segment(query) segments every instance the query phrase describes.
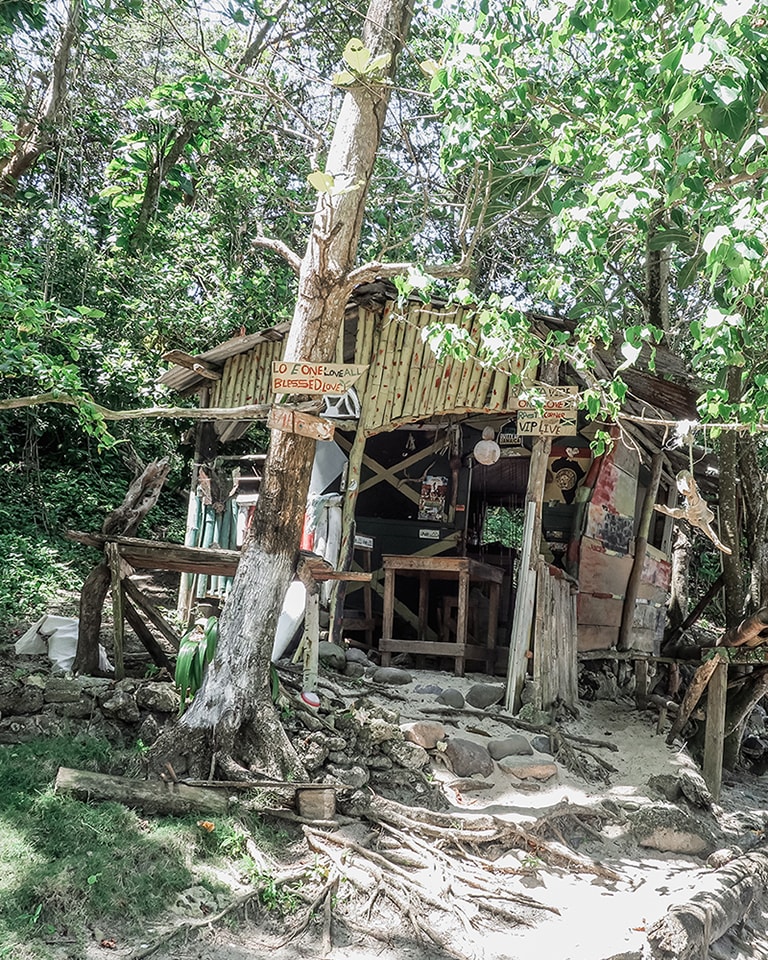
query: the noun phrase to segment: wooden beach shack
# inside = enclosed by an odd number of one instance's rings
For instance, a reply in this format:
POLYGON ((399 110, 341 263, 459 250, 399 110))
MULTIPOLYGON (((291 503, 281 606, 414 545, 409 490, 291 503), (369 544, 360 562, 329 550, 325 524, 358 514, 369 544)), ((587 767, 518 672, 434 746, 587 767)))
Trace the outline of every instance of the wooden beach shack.
MULTIPOLYGON (((396 301, 390 283, 375 283, 358 289, 351 298, 331 363, 365 368, 352 389, 341 398, 326 398, 319 419, 333 425, 333 439, 318 439, 314 494, 336 499, 340 518, 338 565, 372 572, 371 583, 357 582, 329 597, 332 629, 367 645, 377 643, 385 663, 398 652, 431 659, 456 670, 477 669, 508 676, 508 705, 516 705, 525 676, 532 677, 536 704, 577 703, 577 654, 624 647, 644 655, 657 653, 663 633, 670 566, 671 519, 652 511, 654 501, 676 503, 674 454, 660 453, 660 437, 639 428, 595 459, 589 445, 596 428, 575 411, 576 392, 584 386, 577 373, 563 365, 557 371, 538 369, 536 357, 519 355, 504 370, 470 359, 437 361, 424 332, 434 322, 448 323, 471 343, 481 341, 481 319, 471 307, 396 301), (543 413, 528 406, 510 369, 544 385, 549 401, 543 413), (478 445, 489 440, 498 448, 483 464, 477 458, 478 445)), ((249 510, 258 495, 260 455, 231 453, 231 443, 245 435, 253 419, 202 422, 198 430, 186 545, 236 549, 249 510)), ((287 323, 255 334, 233 338, 193 358, 176 352, 160 382, 184 395, 198 393, 200 405, 215 408, 274 403, 273 363, 281 361, 287 323)), ((623 371, 635 413, 678 420, 695 416, 695 392, 684 385, 683 362, 659 349, 655 373, 623 371)), ((227 579, 189 576, 182 585, 181 606, 187 613, 194 602, 223 600, 227 579)), ((608 371, 617 363, 608 349, 595 351, 596 362, 608 371)), ((539 327, 567 326, 567 321, 541 316, 539 327)))

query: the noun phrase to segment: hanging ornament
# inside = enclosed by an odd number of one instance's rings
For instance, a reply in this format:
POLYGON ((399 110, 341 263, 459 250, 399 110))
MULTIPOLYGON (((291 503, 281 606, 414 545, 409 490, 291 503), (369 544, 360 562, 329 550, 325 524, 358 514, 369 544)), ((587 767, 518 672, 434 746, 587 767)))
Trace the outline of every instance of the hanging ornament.
POLYGON ((474 447, 473 454, 476 460, 480 463, 486 465, 491 465, 495 463, 499 460, 501 451, 499 445, 494 438, 494 431, 492 427, 486 427, 483 431, 481 440, 474 447))

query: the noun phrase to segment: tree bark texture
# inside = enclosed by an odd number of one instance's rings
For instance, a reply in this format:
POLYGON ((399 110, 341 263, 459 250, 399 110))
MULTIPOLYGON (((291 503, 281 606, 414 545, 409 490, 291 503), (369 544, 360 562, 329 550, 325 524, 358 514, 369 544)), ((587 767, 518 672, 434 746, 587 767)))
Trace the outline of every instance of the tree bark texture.
POLYGON ((749 587, 746 611, 752 612, 768 604, 768 546, 765 541, 768 534, 768 491, 766 487, 764 471, 761 467, 758 459, 759 439, 748 435, 739 438, 739 459, 742 488, 743 525, 748 534, 745 539, 750 565, 749 587))
POLYGON ((66 98, 67 88, 67 73, 72 47, 76 44, 80 29, 82 6, 81 0, 72 0, 69 6, 67 20, 54 55, 49 83, 34 116, 19 118, 16 129, 17 139, 10 154, 0 159, 0 192, 11 195, 15 192, 20 178, 29 171, 50 145, 55 124, 66 98))
POLYGON ((741 922, 753 907, 765 904, 765 893, 768 882, 768 853, 762 848, 743 856, 717 871, 717 885, 714 890, 697 893, 689 902, 670 908, 666 915, 648 929, 649 956, 655 960, 698 960, 709 955, 709 946, 726 933, 734 925, 741 922))
MULTIPOLYGON (((732 555, 721 554, 724 575, 726 627, 730 629, 736 626, 742 618, 744 605, 744 586, 742 576, 739 513, 738 480, 738 436, 736 431, 724 431, 721 438, 720 459, 720 539, 732 549, 732 555)), ((742 372, 740 367, 728 367, 726 382, 730 404, 739 402, 741 395, 742 372)))
POLYGON ((689 602, 688 584, 692 544, 692 540, 688 528, 683 524, 677 524, 675 539, 672 550, 672 562, 670 586, 670 595, 667 610, 667 627, 665 641, 671 639, 676 635, 688 614, 689 602))
MULTIPOLYGON (((228 777, 247 774, 255 768, 272 776, 303 775, 300 763, 284 732, 269 693, 269 664, 277 619, 286 590, 295 571, 315 442, 293 434, 273 430, 259 500, 234 582, 220 622, 217 654, 200 689, 176 729, 161 737, 153 750, 152 762, 156 769, 170 758, 176 770, 186 768, 204 774, 217 767, 228 777)), ((322 362, 331 360, 351 287, 348 274, 354 268, 367 192, 385 120, 390 85, 367 81, 354 83, 346 92, 329 149, 326 171, 354 186, 349 192, 319 195, 307 248, 300 265, 297 300, 284 359, 322 362)), ((395 60, 407 34, 412 14, 411 0, 372 0, 368 8, 362 40, 374 56, 387 52, 392 54, 388 75, 393 76, 395 60)))

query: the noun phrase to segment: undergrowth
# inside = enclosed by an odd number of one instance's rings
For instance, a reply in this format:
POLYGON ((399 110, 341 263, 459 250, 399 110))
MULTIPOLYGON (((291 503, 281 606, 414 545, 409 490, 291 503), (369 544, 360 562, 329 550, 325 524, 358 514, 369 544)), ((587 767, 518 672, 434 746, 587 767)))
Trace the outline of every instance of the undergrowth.
MULTIPOLYGON (((283 850, 289 839, 283 831, 261 830, 258 823, 228 817, 204 822, 195 817, 175 818, 147 818, 117 803, 92 804, 54 793, 53 784, 58 766, 118 773, 136 762, 130 751, 118 752, 106 740, 85 736, 54 738, 0 748, 0 960, 41 960, 50 956, 48 944, 70 942, 82 945, 88 930, 96 927, 108 937, 121 935, 130 925, 141 926, 173 905, 180 891, 200 882, 214 890, 218 884, 195 872, 202 863, 226 865, 253 881, 264 875, 247 853, 246 835, 263 851, 283 850)), ((291 904, 282 901, 271 906, 287 910, 291 904)))

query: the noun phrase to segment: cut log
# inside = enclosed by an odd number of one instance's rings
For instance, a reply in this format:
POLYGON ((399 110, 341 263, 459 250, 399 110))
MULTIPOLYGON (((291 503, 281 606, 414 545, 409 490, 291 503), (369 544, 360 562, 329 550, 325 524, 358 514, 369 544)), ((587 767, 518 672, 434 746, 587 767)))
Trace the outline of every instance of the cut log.
POLYGON ((720 938, 734 925, 741 922, 752 907, 765 902, 768 883, 768 852, 764 847, 738 858, 717 872, 717 885, 715 890, 698 892, 688 903, 671 907, 665 916, 653 924, 648 931, 648 943, 652 960, 698 960, 709 955, 709 945, 720 938))
POLYGON ((227 793, 223 790, 159 781, 146 781, 60 767, 55 782, 55 792, 69 794, 82 799, 117 802, 153 814, 185 815, 198 812, 214 815, 224 815, 230 806, 227 793))

